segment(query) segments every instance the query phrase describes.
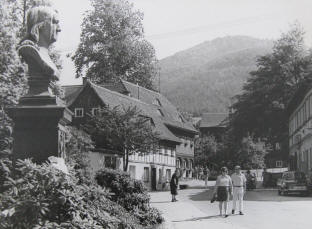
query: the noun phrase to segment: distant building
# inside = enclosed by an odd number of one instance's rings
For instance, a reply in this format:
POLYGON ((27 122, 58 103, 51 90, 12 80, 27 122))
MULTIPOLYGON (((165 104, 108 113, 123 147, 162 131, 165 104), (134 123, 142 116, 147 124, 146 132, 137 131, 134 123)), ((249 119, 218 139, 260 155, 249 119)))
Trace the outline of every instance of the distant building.
POLYGON ((298 170, 307 173, 312 169, 312 89, 311 84, 305 84, 299 88, 295 95, 291 101, 288 107, 289 121, 289 150, 291 160, 290 163, 290 170, 298 170))
POLYGON ((213 135, 216 139, 219 143, 220 142, 224 139, 223 138, 226 128, 228 124, 228 118, 229 114, 227 113, 203 113, 199 122, 199 129, 201 136, 206 136, 213 135))
MULTIPOLYGON (((83 124, 87 118, 87 114, 91 114, 95 115, 99 108, 107 105, 114 107, 119 105, 128 106, 136 106, 145 115, 151 119, 151 125, 155 126, 156 130, 159 134, 159 152, 155 154, 138 155, 138 154, 130 156, 128 169, 131 176, 137 179, 143 180, 149 188, 154 190, 161 189, 163 182, 170 180, 171 176, 176 168, 181 168, 183 172, 183 177, 191 177, 194 158, 194 138, 197 132, 191 123, 187 122, 172 104, 161 94, 122 80, 114 84, 108 84, 101 87, 95 84, 85 80, 84 85, 74 86, 64 86, 65 98, 68 108, 75 114, 73 118, 73 124, 78 125, 83 124)), ((104 166, 118 169, 122 168, 122 161, 114 153, 109 153, 104 149, 98 149, 91 155, 94 169, 97 169, 104 166)))

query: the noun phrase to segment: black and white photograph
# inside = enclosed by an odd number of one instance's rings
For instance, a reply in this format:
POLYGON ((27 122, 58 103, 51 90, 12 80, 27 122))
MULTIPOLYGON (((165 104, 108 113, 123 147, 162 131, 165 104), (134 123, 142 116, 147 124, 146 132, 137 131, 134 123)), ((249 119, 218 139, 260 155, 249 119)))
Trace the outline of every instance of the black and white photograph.
POLYGON ((0 229, 253 229, 306 229, 311 227, 312 205, 312 0, 0 0, 0 229))

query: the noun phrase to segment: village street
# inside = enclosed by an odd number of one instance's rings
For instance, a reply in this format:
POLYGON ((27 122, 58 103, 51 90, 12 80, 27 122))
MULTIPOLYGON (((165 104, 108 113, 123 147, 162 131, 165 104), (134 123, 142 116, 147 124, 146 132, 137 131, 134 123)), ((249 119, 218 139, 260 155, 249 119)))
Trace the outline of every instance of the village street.
MULTIPOLYGON (((183 190, 179 190, 178 202, 173 203, 169 201, 171 197, 169 192, 151 192, 151 200, 152 206, 156 207, 163 213, 166 220, 166 224, 163 229, 185 229, 183 228, 198 229, 210 228, 227 229, 265 229, 288 228, 305 229, 310 228, 311 224, 312 202, 312 197, 286 196, 278 196, 276 190, 263 190, 248 191, 245 197, 245 215, 241 216, 237 214, 224 218, 219 216, 218 203, 210 203, 210 200, 213 187, 209 187, 209 190, 202 188, 192 188, 183 190)), ((232 205, 231 201, 229 205, 231 210, 232 205)))

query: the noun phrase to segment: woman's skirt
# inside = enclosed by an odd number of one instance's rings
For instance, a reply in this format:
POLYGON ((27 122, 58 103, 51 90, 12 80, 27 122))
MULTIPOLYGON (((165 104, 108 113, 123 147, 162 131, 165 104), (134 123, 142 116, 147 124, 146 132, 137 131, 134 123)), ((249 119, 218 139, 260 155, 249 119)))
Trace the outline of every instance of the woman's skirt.
POLYGON ((218 186, 217 193, 217 201, 229 201, 229 187, 225 186, 218 186))
POLYGON ((178 194, 177 191, 177 186, 175 185, 170 185, 171 194, 173 195, 177 195, 178 194))

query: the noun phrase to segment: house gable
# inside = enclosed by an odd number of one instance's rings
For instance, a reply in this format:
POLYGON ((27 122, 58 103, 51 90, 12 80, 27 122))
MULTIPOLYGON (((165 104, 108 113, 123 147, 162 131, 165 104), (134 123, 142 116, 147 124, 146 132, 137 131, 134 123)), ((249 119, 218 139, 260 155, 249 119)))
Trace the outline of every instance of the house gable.
POLYGON ((104 103, 103 102, 98 95, 94 90, 88 83, 80 92, 78 96, 75 99, 69 106, 68 108, 75 114, 75 109, 78 108, 83 108, 83 116, 81 117, 73 117, 73 124, 80 124, 86 120, 86 115, 92 113, 92 108, 104 107, 104 103))

